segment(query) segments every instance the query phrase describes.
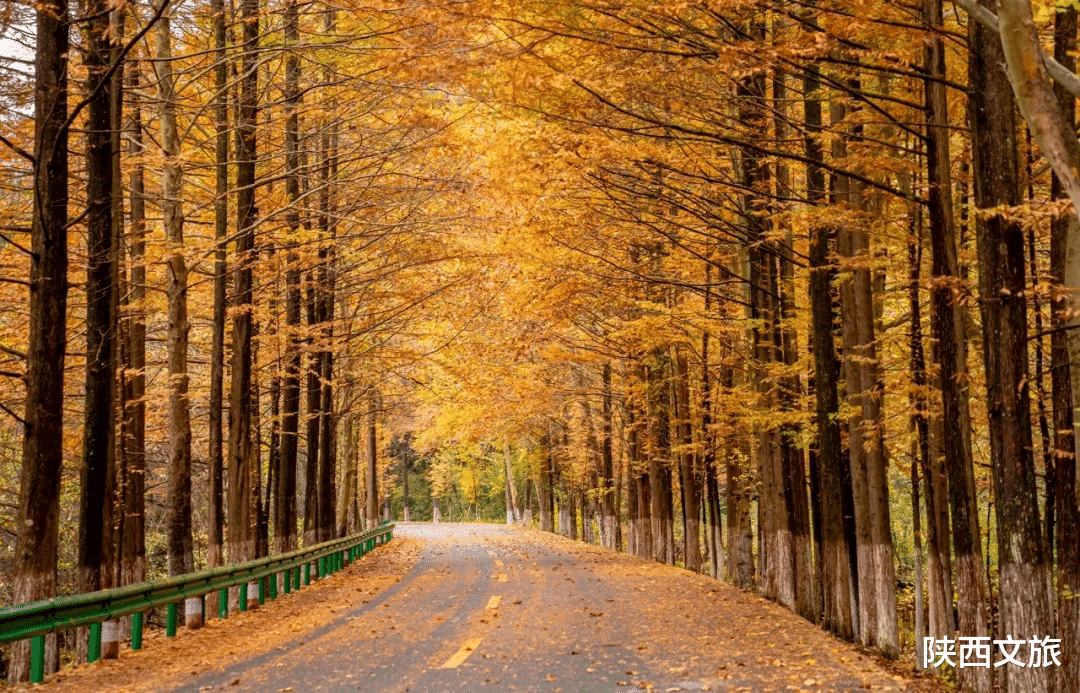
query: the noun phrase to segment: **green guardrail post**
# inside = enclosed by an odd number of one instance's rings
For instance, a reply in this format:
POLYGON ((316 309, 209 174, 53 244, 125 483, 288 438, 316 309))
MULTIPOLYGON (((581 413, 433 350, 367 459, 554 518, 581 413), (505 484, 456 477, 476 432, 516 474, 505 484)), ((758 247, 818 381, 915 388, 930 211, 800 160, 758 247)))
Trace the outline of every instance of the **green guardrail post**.
POLYGON ((294 591, 299 591, 301 586, 301 566, 297 566, 292 570, 293 576, 293 585, 294 591))
POLYGON ((265 603, 266 597, 266 584, 267 578, 259 578, 257 585, 258 585, 258 604, 261 605, 265 603))
POLYGON ((218 616, 220 619, 224 619, 228 617, 229 602, 229 592, 228 588, 219 589, 218 604, 218 616))
POLYGON ((132 614, 131 637, 131 650, 138 650, 142 648, 143 624, 143 612, 136 612, 132 614))
POLYGON ((101 649, 101 630, 102 626, 100 622, 90 623, 89 629, 88 642, 87 659, 88 663, 94 663, 100 659, 101 649))
POLYGON ((31 656, 30 679, 30 683, 41 683, 44 677, 45 635, 38 635, 31 638, 31 656))
POLYGON ((291 593, 292 584, 293 576, 293 570, 290 568, 284 571, 283 576, 283 583, 284 593, 287 594, 291 593))
POLYGON ((238 611, 243 612, 247 612, 247 588, 248 586, 246 582, 241 582, 238 587, 238 611))
POLYGON ((303 585, 306 586, 310 584, 310 571, 311 567, 310 563, 305 563, 303 566, 303 585))
POLYGON ((177 625, 177 604, 174 602, 167 605, 167 618, 166 627, 167 625, 166 633, 167 637, 173 637, 176 635, 177 625))

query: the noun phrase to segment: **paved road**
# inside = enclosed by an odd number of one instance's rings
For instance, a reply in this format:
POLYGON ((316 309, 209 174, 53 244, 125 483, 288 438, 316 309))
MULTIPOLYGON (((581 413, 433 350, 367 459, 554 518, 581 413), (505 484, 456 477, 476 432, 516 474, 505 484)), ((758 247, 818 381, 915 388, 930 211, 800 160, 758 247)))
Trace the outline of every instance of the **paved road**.
MULTIPOLYGON (((244 644, 235 640, 219 667, 213 657, 193 664, 182 676, 124 676, 124 659, 148 656, 156 644, 139 653, 125 653, 95 678, 127 682, 117 689, 184 693, 206 691, 350 691, 391 692, 490 691, 601 692, 640 690, 907 690, 905 683, 881 670, 869 659, 779 607, 702 576, 545 534, 484 525, 442 524, 399 524, 395 535, 423 548, 410 570, 376 589, 365 590, 359 564, 314 587, 241 617, 272 622, 273 609, 292 609, 299 622, 273 634, 274 646, 252 647, 252 656, 243 656, 244 644), (318 589, 339 590, 320 602, 318 589)), ((187 636, 204 639, 203 648, 217 648, 227 629, 216 635, 202 631, 187 636)), ((77 672, 56 690, 86 689, 77 672)), ((234 617, 220 628, 239 626, 234 617)), ((394 551, 394 542, 378 551, 394 551)), ((167 643, 158 656, 168 655, 167 643)))

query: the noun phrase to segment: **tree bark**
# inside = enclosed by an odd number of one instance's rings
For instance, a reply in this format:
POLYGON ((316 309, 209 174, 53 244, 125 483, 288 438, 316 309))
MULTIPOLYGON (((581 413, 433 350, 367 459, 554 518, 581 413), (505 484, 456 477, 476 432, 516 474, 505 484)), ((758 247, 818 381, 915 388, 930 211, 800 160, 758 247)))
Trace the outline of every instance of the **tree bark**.
MULTIPOLYGON (((712 428, 712 388, 709 359, 710 333, 706 329, 702 335, 701 357, 702 361, 701 386, 702 397, 701 434, 703 445, 702 466, 705 477, 705 502, 708 513, 708 524, 707 537, 710 566, 709 573, 714 579, 721 579, 724 574, 723 526, 720 511, 720 501, 716 453, 712 428)), ((705 285, 704 309, 706 315, 710 315, 712 294, 711 283, 711 263, 705 262, 705 285)))
MULTIPOLYGON (((844 525, 843 482, 845 462, 841 442, 838 387, 839 369, 833 336, 835 318, 832 287, 835 270, 829 256, 830 227, 818 223, 810 229, 809 262, 809 287, 811 310, 811 337, 814 361, 814 389, 816 412, 820 504, 822 596, 825 628, 843 638, 853 638, 854 632, 851 595, 854 588, 849 560, 850 550, 844 525)), ((822 131, 822 108, 818 94, 820 78, 816 70, 809 70, 804 78, 804 116, 807 132, 803 146, 810 162, 806 174, 808 197, 817 205, 826 201, 826 182, 823 168, 824 156, 818 136, 822 131)))
POLYGON ((700 489, 695 475, 692 433, 693 427, 690 409, 689 366, 688 358, 681 350, 677 350, 675 381, 676 427, 678 432, 681 449, 678 456, 682 502, 684 537, 684 568, 696 572, 701 572, 700 523, 700 489))
MULTIPOLYGON (((504 460, 506 492, 507 512, 506 516, 507 524, 512 524, 520 521, 521 512, 518 506, 517 493, 515 487, 509 440, 504 437, 504 460)), ((406 509, 407 507, 407 469, 403 486, 406 491, 406 509)))
POLYGON ((346 537, 354 527, 350 527, 352 516, 351 511, 356 501, 356 495, 358 466, 356 417, 350 413, 344 417, 344 452, 345 470, 344 477, 337 506, 337 537, 346 537))
MULTIPOLYGON (((1080 594, 1080 508, 1077 504, 1074 402, 1074 390, 1070 372, 1075 368, 1070 361, 1069 333, 1063 330, 1070 324, 1068 312, 1076 299, 1064 290, 1051 291, 1051 388, 1054 434, 1053 444, 1056 523, 1054 529, 1057 548, 1058 636, 1062 642, 1062 665, 1058 684, 1061 691, 1080 690, 1080 600, 1076 595, 1080 594)), ((1050 281, 1060 286, 1064 281, 1071 239, 1080 237, 1075 215, 1065 214, 1054 219, 1051 224, 1050 281)), ((1055 58, 1070 71, 1076 70, 1077 9, 1072 6, 1058 9, 1055 20, 1055 58)), ((1076 119, 1075 99, 1057 86, 1057 95, 1067 123, 1074 123, 1076 119)), ((1051 184, 1051 198, 1064 198, 1064 191, 1059 178, 1054 174, 1051 184)))
POLYGON ((145 552, 145 416, 146 412, 145 393, 146 334, 145 315, 146 276, 145 265, 145 198, 141 113, 139 102, 135 97, 141 77, 137 63, 132 63, 125 72, 125 79, 132 103, 125 125, 128 142, 128 155, 135 161, 129 179, 130 239, 128 243, 129 287, 128 308, 130 312, 127 327, 127 348, 128 362, 126 370, 124 421, 124 468, 123 507, 124 515, 120 540, 120 585, 126 585, 144 581, 146 575, 145 552))
MULTIPOLYGON (((1020 225, 997 213, 976 216, 984 362, 987 384, 987 405, 1000 563, 1000 601, 1001 625, 1003 634, 1047 633, 1052 624, 1048 592, 1048 567, 1042 544, 1035 483, 1029 401, 1024 233, 1020 225)), ((1013 95, 1001 64, 1017 59, 1003 53, 998 38, 973 21, 969 29, 973 175, 976 207, 983 210, 1020 203, 1013 95)), ((1038 667, 1013 667, 1006 672, 1003 690, 1016 691, 1048 690, 1049 669, 1038 667)))
POLYGON ((667 379, 670 369, 669 357, 658 348, 653 354, 648 370, 648 419, 651 429, 648 470, 653 558, 659 562, 674 566, 674 557, 671 438, 670 419, 670 388, 667 379))
MULTIPOLYGON (((318 492, 319 485, 318 467, 321 402, 322 389, 320 384, 321 364, 321 352, 311 351, 308 357, 306 385, 306 446, 305 469, 305 508, 303 528, 305 546, 315 545, 318 541, 319 497, 318 492)), ((313 273, 309 271, 306 277, 306 314, 309 333, 313 334, 320 321, 316 290, 313 273)), ((314 345, 314 336, 308 336, 308 345, 314 345)))
POLYGON ((377 392, 372 388, 369 395, 368 410, 367 445, 366 488, 366 508, 365 521, 369 529, 379 524, 379 498, 377 460, 377 417, 378 413, 377 398, 377 392))
MULTIPOLYGON (((300 72, 299 57, 294 49, 286 54, 285 96, 286 110, 285 136, 286 140, 286 171, 285 190, 289 206, 285 216, 289 231, 286 254, 285 282, 286 286, 285 369, 282 388, 282 415, 275 520, 274 524, 276 551, 283 553, 297 548, 297 476, 299 429, 301 353, 299 332, 301 324, 301 298, 299 259, 295 246, 300 224, 300 152, 298 107, 300 103, 299 86, 300 72)), ((296 0, 286 2, 284 17, 284 37, 287 44, 293 47, 299 40, 298 16, 296 0)))
MULTIPOLYGON (((841 306, 845 354, 844 363, 849 401, 854 409, 849 423, 851 467, 858 549, 858 621, 856 632, 860 643, 878 648, 886 657, 896 657, 898 650, 898 630, 896 620, 895 574, 888 497, 886 452, 882 435, 881 391, 875 344, 875 321, 870 262, 869 237, 864 228, 844 224, 838 231, 838 251, 849 263, 841 289, 841 306)), ((837 175, 833 183, 836 199, 857 208, 862 205, 861 184, 847 176, 837 175)), ((832 123, 841 123, 848 115, 843 104, 834 100, 832 107, 832 123)), ((838 138, 833 145, 833 156, 841 157, 847 154, 846 138, 838 138)))
MULTIPOLYGON (((954 543, 958 574, 958 609, 960 633, 986 636, 987 590, 983 575, 971 449, 966 429, 968 425, 966 379, 966 349, 963 334, 963 318, 958 301, 961 289, 953 223, 949 139, 950 134, 945 86, 941 81, 945 76, 945 47, 941 37, 932 37, 926 45, 925 56, 928 77, 925 81, 929 229, 933 256, 932 271, 934 279, 931 294, 933 324, 942 400, 941 424, 946 432, 941 441, 950 485, 950 500, 954 543)), ((934 580, 931 591, 931 635, 944 637, 952 634, 951 619, 941 611, 949 608, 948 602, 942 603, 939 580, 934 580)), ((963 687, 980 692, 989 690, 991 675, 986 669, 967 668, 956 670, 963 687)), ((934 27, 943 24, 941 0, 923 0, 923 18, 934 27)), ((934 558, 939 551, 947 551, 947 546, 932 546, 941 540, 931 531, 931 577, 935 574, 934 558)), ((928 495, 928 503, 933 503, 933 496, 928 495)))
MULTIPOLYGON (((34 79, 34 186, 31 237, 30 311, 24 437, 14 560, 14 601, 21 604, 55 595, 58 551, 59 507, 63 453, 63 384, 66 340, 67 294, 68 148, 67 107, 69 35, 68 6, 65 0, 55 0, 36 9, 34 79)), ((29 641, 12 644, 8 674, 11 682, 27 681, 29 676, 29 641)))
POLYGON ((540 471, 540 477, 537 485, 539 497, 539 520, 540 530, 555 533, 553 476, 554 476, 554 447, 550 432, 545 438, 545 442, 543 446, 543 460, 540 471))
MULTIPOLYGON (((728 581, 742 589, 752 589, 754 582, 753 538, 750 513, 750 490, 754 483, 749 469, 750 455, 744 431, 737 429, 735 412, 729 412, 726 429, 730 432, 724 444, 726 489, 727 541, 726 569, 728 581)), ((721 391, 729 397, 734 397, 734 367, 724 366, 721 372, 721 391)))
POLYGON ((616 476, 613 455, 613 412, 612 389, 612 371, 610 362, 605 362, 601 369, 601 375, 603 392, 602 415, 602 455, 600 511, 602 528, 601 537, 605 548, 617 549, 618 519, 615 498, 616 476))
POLYGON ((256 129, 257 125, 260 13, 259 0, 242 0, 240 9, 243 22, 236 156, 237 218, 236 258, 233 273, 232 369, 230 397, 228 519, 230 564, 255 558, 258 515, 258 498, 254 493, 260 471, 256 464, 252 426, 253 402, 252 394, 253 266, 257 258, 254 247, 256 218, 255 199, 256 171, 256 129))
POLYGON ((85 24, 86 38, 84 60, 87 73, 86 136, 87 228, 86 321, 86 358, 83 442, 79 509, 78 588, 81 593, 103 589, 110 583, 106 556, 112 519, 106 512, 106 500, 115 452, 115 410, 114 406, 116 325, 115 312, 115 251, 113 217, 113 92, 115 85, 107 75, 111 51, 109 7, 102 0, 91 0, 84 8, 90 17, 85 24))
POLYGON ((157 80, 161 145, 163 158, 161 210, 167 251, 167 278, 168 328, 167 339, 169 386, 169 455, 166 496, 166 516, 168 567, 169 575, 179 575, 193 571, 191 504, 191 434, 188 398, 188 361, 187 269, 184 256, 183 213, 183 174, 180 162, 180 142, 176 119, 175 86, 172 65, 171 16, 166 10, 155 27, 156 60, 154 64, 157 80))
MULTIPOLYGON (((215 177, 214 222, 215 236, 213 303, 208 411, 209 475, 207 567, 218 567, 224 563, 224 465, 223 440, 224 379, 227 271, 226 240, 228 233, 228 167, 229 163, 228 78, 227 41, 224 0, 211 0, 214 40, 214 79, 215 177)), ((217 613, 218 595, 208 595, 206 607, 210 613, 217 613)))

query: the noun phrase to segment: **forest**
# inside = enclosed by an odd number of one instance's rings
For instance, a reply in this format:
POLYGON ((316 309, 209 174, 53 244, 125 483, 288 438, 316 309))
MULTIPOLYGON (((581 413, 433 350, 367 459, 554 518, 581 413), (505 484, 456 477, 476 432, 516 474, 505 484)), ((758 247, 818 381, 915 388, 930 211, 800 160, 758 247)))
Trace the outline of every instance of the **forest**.
MULTIPOLYGON (((0 15, 0 596, 3 606, 114 587, 285 552, 392 520, 515 522, 707 574, 761 595, 882 656, 924 669, 923 637, 1053 637, 1061 639, 1061 667, 935 669, 964 692, 1080 691, 1080 527, 1075 428, 1080 395, 1080 145, 1077 136, 1077 4, 1066 0, 697 0, 693 2, 529 0, 340 0, 5 0, 0 15)), ((49 636, 46 668, 86 659, 84 630, 49 636)), ((27 643, 6 646, 0 663, 12 683, 28 678, 27 643)))

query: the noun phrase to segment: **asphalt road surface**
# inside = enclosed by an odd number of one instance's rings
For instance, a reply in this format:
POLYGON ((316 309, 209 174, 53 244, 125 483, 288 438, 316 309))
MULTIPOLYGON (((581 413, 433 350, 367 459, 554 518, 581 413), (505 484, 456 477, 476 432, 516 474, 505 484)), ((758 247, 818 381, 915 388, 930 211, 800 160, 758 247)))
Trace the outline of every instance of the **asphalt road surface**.
POLYGON ((65 690, 140 690, 185 693, 219 690, 242 692, 364 691, 368 692, 513 691, 579 692, 712 690, 723 691, 818 691, 911 690, 909 682, 880 668, 873 660, 776 605, 700 575, 537 532, 490 525, 400 523, 392 543, 320 584, 246 614, 174 640, 160 647, 153 641, 139 653, 126 652, 87 679, 79 670, 45 687, 65 690), (411 545, 420 555, 397 576, 366 592, 360 565, 397 545, 411 545), (155 660, 194 656, 168 647, 204 649, 208 656, 180 674, 152 675, 155 660), (244 646, 244 639, 275 624, 274 609, 293 608, 289 630, 273 633, 273 646, 244 646), (213 657, 214 648, 227 648, 230 657, 213 657), (320 602, 317 590, 339 590, 320 602), (288 601, 306 599, 301 614, 288 601))

